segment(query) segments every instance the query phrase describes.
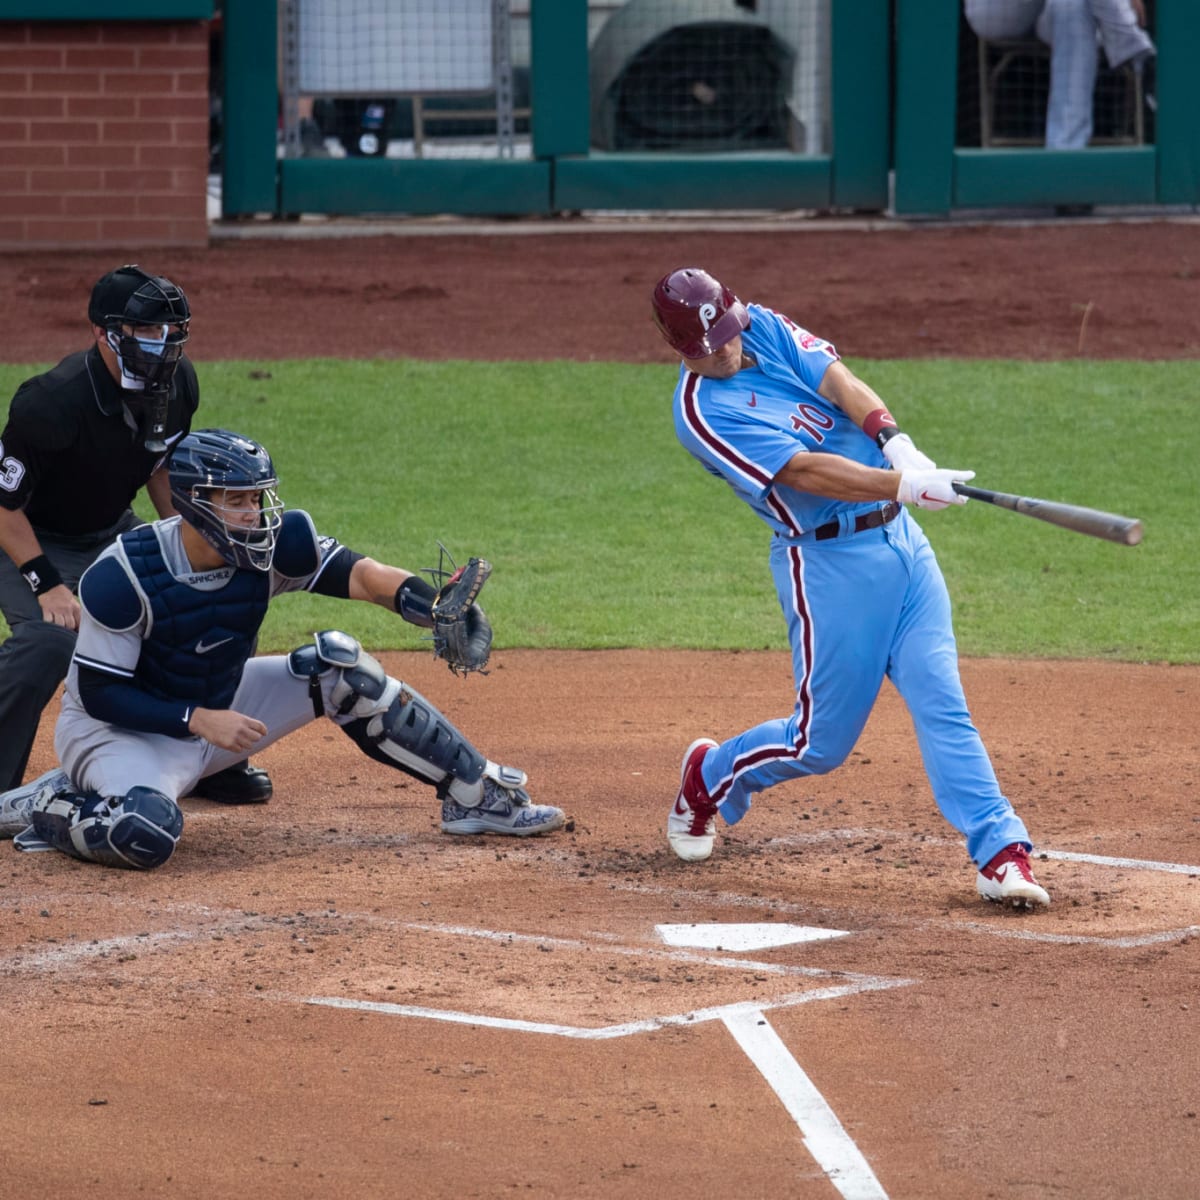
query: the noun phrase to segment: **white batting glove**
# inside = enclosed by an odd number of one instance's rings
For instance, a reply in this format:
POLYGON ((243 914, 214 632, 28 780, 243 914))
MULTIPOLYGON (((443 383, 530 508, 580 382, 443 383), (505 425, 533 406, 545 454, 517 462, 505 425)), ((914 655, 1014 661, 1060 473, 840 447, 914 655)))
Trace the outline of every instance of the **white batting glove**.
POLYGON ((907 434, 896 434, 883 443, 882 452, 893 470, 899 471, 912 470, 936 470, 936 463, 918 449, 907 434))
POLYGON ((975 472, 949 469, 934 469, 930 470, 904 470, 901 474, 897 498, 901 503, 913 505, 921 509, 936 510, 944 508, 952 504, 963 505, 967 503, 968 498, 955 492, 952 485, 956 482, 967 482, 975 477, 975 472))

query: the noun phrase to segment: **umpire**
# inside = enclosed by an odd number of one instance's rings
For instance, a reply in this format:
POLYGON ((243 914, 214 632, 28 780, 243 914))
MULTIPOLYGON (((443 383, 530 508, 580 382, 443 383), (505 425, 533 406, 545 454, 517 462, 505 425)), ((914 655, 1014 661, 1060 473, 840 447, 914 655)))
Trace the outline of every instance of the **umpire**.
MULTIPOLYGON (((117 536, 143 523, 130 506, 143 485, 159 516, 174 516, 165 463, 171 446, 189 431, 200 397, 195 369, 182 350, 189 337, 190 309, 184 291, 169 280, 128 264, 103 276, 94 286, 87 311, 94 344, 19 385, 0 439, 0 607, 12 634, 0 647, 0 792, 21 785, 43 710, 66 675, 75 645, 81 610, 75 594, 82 573, 117 536)), ((268 773, 244 762, 204 781, 203 796, 226 803, 263 803, 272 795, 268 773)))

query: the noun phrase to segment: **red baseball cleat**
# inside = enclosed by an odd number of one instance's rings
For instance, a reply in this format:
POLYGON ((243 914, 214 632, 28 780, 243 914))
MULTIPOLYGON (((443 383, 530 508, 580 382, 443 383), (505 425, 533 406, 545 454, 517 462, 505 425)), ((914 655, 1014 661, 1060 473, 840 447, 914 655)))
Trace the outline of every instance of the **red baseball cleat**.
POLYGON ((1007 904, 1019 909, 1049 906, 1050 895, 1037 882, 1032 873, 1026 848, 1020 843, 1013 843, 996 855, 978 873, 976 883, 978 892, 985 900, 1007 904))
POLYGON ((686 861, 703 861, 711 855, 715 838, 715 817, 718 807, 709 797, 702 779, 701 764, 709 750, 716 747, 718 743, 709 738, 695 740, 688 748, 681 763, 680 789, 667 820, 667 836, 671 847, 678 857, 686 861))

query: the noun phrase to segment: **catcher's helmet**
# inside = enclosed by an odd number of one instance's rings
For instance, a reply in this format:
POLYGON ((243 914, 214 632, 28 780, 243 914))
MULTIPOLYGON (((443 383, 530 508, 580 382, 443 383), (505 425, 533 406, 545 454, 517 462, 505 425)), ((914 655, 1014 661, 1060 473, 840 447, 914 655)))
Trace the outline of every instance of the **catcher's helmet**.
POLYGON ((685 359, 698 359, 713 353, 739 333, 749 327, 750 317, 745 307, 732 291, 700 268, 682 268, 669 273, 658 282, 653 295, 654 320, 665 340, 685 359))
POLYGON ((223 429, 205 429, 189 433, 175 448, 169 462, 170 494, 177 510, 231 565, 265 571, 271 567, 283 509, 276 490, 278 482, 271 459, 264 447, 253 440, 223 429), (253 527, 232 526, 223 515, 226 510, 210 497, 213 491, 261 491, 259 522, 253 527))
POLYGON ((190 308, 183 290, 165 278, 148 274, 134 263, 119 268, 102 277, 93 288, 88 309, 89 320, 106 331, 108 344, 118 356, 123 373, 132 381, 130 386, 164 388, 169 385, 189 334, 190 308), (138 327, 154 327, 162 330, 161 338, 138 337, 138 327), (132 334, 125 327, 133 327, 132 334))

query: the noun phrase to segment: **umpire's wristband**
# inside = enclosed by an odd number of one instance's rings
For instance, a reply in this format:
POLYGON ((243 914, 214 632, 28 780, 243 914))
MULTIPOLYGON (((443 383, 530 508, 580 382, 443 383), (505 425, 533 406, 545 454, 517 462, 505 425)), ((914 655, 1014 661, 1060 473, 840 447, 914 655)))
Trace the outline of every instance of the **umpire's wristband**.
POLYGON ((57 570, 45 554, 41 554, 21 565, 18 569, 35 595, 41 595, 56 587, 61 585, 63 581, 57 570))
POLYGON ((396 590, 394 601, 395 610, 404 620, 422 627, 429 628, 433 627, 432 607, 438 591, 427 581, 416 575, 410 575, 396 590))

